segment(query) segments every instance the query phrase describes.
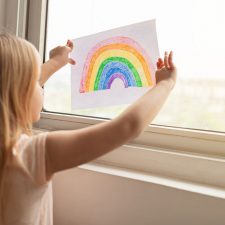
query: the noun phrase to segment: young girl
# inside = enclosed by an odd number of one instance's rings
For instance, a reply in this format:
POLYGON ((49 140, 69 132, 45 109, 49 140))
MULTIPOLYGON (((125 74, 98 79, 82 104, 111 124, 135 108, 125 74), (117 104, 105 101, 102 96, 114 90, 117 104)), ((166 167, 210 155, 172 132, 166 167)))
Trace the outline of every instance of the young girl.
POLYGON ((75 64, 75 60, 69 58, 69 54, 73 49, 72 41, 68 41, 66 46, 60 46, 54 49, 50 53, 50 59, 41 67, 40 59, 37 51, 32 44, 20 38, 9 35, 0 35, 0 168, 0 198, 1 202, 0 206, 1 220, 0 224, 9 225, 29 225, 33 224, 38 225, 48 225, 53 224, 52 217, 52 177, 56 172, 68 169, 74 167, 92 160, 124 144, 130 140, 138 136, 157 114, 174 86, 176 81, 176 70, 172 60, 172 51, 168 57, 166 52, 164 58, 157 61, 156 81, 156 85, 144 95, 130 106, 120 115, 116 118, 104 123, 78 130, 70 131, 59 131, 39 134, 35 136, 31 136, 31 124, 39 119, 43 101, 43 91, 41 87, 52 74, 57 70, 68 63, 75 64))

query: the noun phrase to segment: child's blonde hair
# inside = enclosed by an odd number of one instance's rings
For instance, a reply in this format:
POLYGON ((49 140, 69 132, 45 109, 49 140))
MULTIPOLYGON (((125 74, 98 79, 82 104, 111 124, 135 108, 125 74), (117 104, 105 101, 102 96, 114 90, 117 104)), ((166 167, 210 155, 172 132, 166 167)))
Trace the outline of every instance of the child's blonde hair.
POLYGON ((21 38, 8 34, 0 34, 0 168, 0 177, 2 181, 2 173, 4 165, 7 159, 8 151, 12 150, 12 149, 21 133, 31 134, 32 119, 31 106, 31 99, 39 74, 39 66, 37 52, 33 45, 21 38))

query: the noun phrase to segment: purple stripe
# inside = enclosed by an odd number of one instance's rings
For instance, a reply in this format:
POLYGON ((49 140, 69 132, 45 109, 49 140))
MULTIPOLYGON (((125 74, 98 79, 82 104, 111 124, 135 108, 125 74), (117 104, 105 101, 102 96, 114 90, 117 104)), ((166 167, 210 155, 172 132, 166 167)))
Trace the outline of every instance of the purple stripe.
POLYGON ((128 86, 127 80, 125 78, 123 74, 119 73, 116 73, 111 76, 107 85, 107 89, 110 89, 113 81, 117 78, 121 79, 123 82, 126 89, 128 86))

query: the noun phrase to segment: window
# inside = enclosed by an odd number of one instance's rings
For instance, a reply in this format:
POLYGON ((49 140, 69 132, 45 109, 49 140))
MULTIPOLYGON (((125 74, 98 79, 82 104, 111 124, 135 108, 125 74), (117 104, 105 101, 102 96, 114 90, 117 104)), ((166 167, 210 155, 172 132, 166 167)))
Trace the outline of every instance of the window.
MULTIPOLYGON (((133 178, 133 172, 141 173, 140 178, 146 181, 177 188, 224 198, 224 192, 221 188, 225 187, 223 179, 224 173, 224 133, 212 132, 169 127, 164 127, 167 125, 201 129, 209 129, 219 131, 224 131, 222 116, 224 116, 224 103, 223 74, 225 70, 222 59, 224 33, 220 29, 225 23, 222 11, 224 6, 222 1, 214 1, 214 4, 206 1, 194 1, 182 2, 171 0, 170 2, 159 0, 159 3, 149 0, 131 1, 113 1, 115 5, 110 5, 110 10, 101 10, 101 1, 79 1, 59 0, 49 0, 48 13, 48 23, 45 55, 47 56, 50 49, 59 44, 64 44, 67 38, 75 38, 108 29, 149 19, 156 18, 159 43, 161 54, 166 50, 173 49, 175 53, 175 60, 179 66, 179 79, 177 86, 166 105, 154 122, 165 126, 149 126, 139 137, 116 150, 98 159, 92 164, 84 165, 87 169, 119 175, 130 174, 133 178), (201 119, 204 113, 208 113, 211 118, 201 119), (143 171, 154 176, 150 178, 142 175, 143 171), (125 10, 129 3, 129 11, 125 10), (113 17, 115 10, 117 17, 113 17), (123 171, 117 174, 118 169, 123 171), (209 96, 213 96, 210 102, 209 96), (204 126, 210 122, 210 126, 204 126)), ((77 129, 101 122, 98 118, 74 116, 68 114, 92 115, 98 117, 114 117, 122 108, 118 106, 113 109, 101 109, 79 112, 70 111, 70 69, 68 65, 52 77, 48 82, 45 88, 45 109, 39 122, 35 124, 35 128, 51 130, 68 129, 77 129), (49 111, 62 113, 62 114, 47 112, 49 111)), ((44 32, 46 0, 29 1, 28 40, 35 44, 42 55, 43 49, 43 37, 44 32)))
MULTIPOLYGON (((80 1, 66 0, 62 1, 58 0, 49 0, 47 26, 46 49, 45 54, 47 59, 50 49, 60 44, 64 44, 68 38, 76 38, 117 27, 155 18, 156 18, 157 30, 159 45, 161 56, 164 50, 174 50, 174 60, 178 67, 179 71, 179 78, 176 87, 158 116, 153 122, 155 124, 179 127, 218 131, 225 131, 225 66, 224 62, 225 42, 225 30, 220 28, 225 27, 225 16, 224 12, 225 4, 223 0, 217 0, 213 1, 205 0, 192 0, 188 1, 170 0, 172 1, 160 0, 156 1, 150 0, 140 0, 136 1, 124 0, 114 0, 112 4, 105 4, 100 0, 90 0, 80 1)), ((115 106, 111 107, 72 111, 70 101, 70 66, 68 65, 55 74, 47 83, 45 87, 45 102, 44 107, 46 111, 93 116, 98 117, 109 118, 113 117, 123 110, 126 106, 115 106)))

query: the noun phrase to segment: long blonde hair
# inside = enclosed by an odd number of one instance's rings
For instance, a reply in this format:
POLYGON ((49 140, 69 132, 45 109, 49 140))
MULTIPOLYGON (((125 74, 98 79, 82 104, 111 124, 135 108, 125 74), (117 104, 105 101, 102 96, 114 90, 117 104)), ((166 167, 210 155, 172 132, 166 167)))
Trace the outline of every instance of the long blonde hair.
POLYGON ((39 67, 38 63, 37 52, 32 44, 21 38, 8 34, 0 34, 0 178, 2 181, 2 173, 7 157, 8 152, 11 151, 21 133, 31 134, 32 121, 31 106, 31 99, 37 80, 39 67))

